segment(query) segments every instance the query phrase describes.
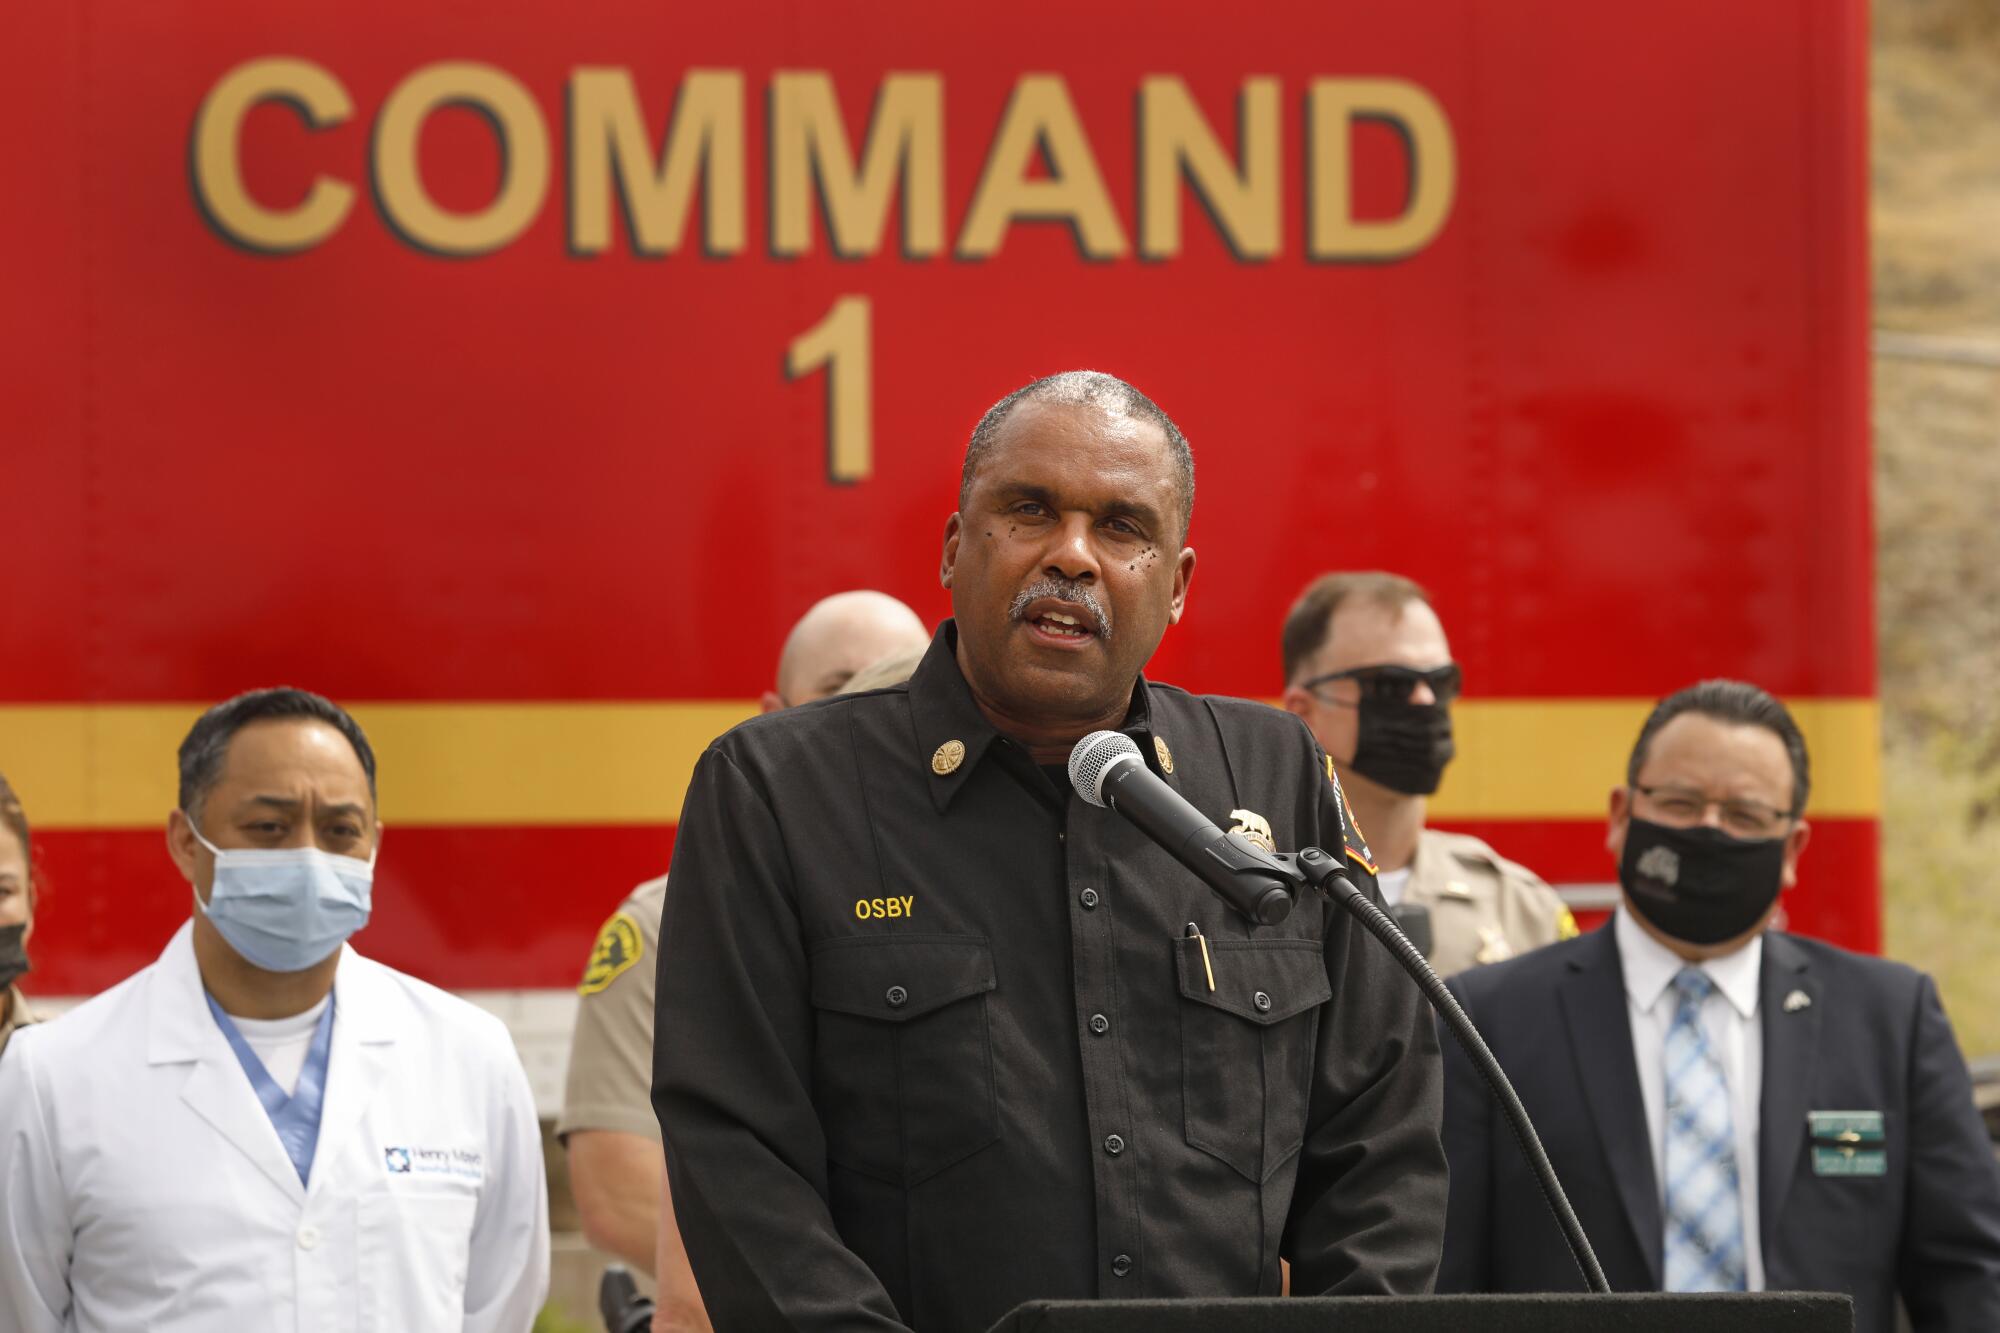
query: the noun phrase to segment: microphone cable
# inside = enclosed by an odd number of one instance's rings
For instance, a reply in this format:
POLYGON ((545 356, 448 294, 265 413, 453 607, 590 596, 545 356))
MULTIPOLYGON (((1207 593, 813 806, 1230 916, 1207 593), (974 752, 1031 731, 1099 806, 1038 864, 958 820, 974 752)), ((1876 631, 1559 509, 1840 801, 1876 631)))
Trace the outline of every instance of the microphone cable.
POLYGON ((1440 1015, 1500 1103, 1522 1151, 1559 1226, 1582 1276, 1593 1293, 1609 1294, 1610 1286, 1526 1111, 1501 1066, 1453 994, 1422 954, 1387 914, 1344 876, 1327 852, 1309 847, 1296 855, 1321 895, 1338 903, 1394 955, 1440 1015), (1319 862, 1331 867, 1322 874, 1319 862))

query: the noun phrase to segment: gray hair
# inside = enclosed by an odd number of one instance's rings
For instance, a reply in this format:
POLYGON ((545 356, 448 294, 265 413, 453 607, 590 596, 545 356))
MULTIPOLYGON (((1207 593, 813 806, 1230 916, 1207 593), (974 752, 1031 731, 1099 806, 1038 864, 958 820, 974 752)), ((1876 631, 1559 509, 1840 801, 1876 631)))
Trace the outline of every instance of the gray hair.
POLYGON ((976 470, 990 452, 1002 425, 1015 406, 1024 401, 1094 407, 1110 415, 1130 417, 1155 425, 1166 436, 1175 469, 1183 541, 1190 525, 1195 491, 1194 465, 1190 446, 1177 425, 1153 400, 1129 383, 1113 375, 1090 370, 1073 370, 1039 378, 1007 395, 985 413, 971 435, 964 455, 959 502, 961 512, 966 508, 976 470))

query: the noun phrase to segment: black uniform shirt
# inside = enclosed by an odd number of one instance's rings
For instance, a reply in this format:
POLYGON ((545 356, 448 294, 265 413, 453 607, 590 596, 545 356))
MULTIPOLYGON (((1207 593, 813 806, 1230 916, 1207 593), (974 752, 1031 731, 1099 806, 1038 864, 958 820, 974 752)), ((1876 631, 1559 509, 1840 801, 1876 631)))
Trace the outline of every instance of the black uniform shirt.
MULTIPOLYGON (((1388 954, 1340 910, 1308 894, 1280 926, 1254 929, 1114 812, 1088 806, 985 721, 954 662, 955 627, 947 621, 909 685, 830 699, 741 724, 698 761, 679 826, 661 934, 654 1100, 665 1134, 677 1221, 717 1328, 983 1330, 1023 1299, 1276 1294, 1282 1253, 1299 1292, 1409 1293, 1429 1290, 1440 1253, 1445 1194, 1439 1049, 1422 997, 1388 954)), ((1125 726, 1158 774, 1222 826, 1267 824, 1279 851, 1317 844, 1341 856, 1365 893, 1376 890, 1323 754, 1298 719, 1258 703, 1199 696, 1139 681, 1125 726)))

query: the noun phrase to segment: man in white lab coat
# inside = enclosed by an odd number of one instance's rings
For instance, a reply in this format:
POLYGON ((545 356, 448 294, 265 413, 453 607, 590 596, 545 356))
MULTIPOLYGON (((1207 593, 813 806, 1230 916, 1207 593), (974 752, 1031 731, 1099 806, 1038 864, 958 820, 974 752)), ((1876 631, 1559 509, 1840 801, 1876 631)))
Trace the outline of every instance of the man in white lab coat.
POLYGON ((193 912, 154 964, 60 1019, 16 1035, 0 1070, 0 1327, 25 1333, 195 1333, 528 1330, 547 1290, 549 1231, 537 1118, 525 1075, 502 1024, 465 1002, 362 957, 344 943, 368 918, 377 841, 373 752, 351 717, 321 697, 287 688, 243 694, 205 713, 180 748, 180 807, 168 818, 167 850, 194 892, 193 912))

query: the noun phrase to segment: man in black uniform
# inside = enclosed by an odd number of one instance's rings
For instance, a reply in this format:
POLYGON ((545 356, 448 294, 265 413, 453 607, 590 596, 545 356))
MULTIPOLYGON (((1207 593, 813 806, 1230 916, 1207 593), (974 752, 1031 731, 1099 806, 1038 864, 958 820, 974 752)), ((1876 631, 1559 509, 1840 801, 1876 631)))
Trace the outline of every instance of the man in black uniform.
POLYGON ((1414 1293, 1430 1288, 1440 1252, 1445 1191, 1439 1050, 1422 998, 1386 952, 1338 909, 1308 895, 1279 927, 1253 928, 1119 816, 1074 796, 1063 769, 1074 742, 1100 727, 1130 734, 1155 772, 1202 811, 1288 850, 1315 844, 1333 851, 1371 896, 1375 882, 1324 755, 1298 719, 1268 707, 1151 684, 1138 673, 1183 609, 1196 558, 1185 542, 1193 495, 1192 459, 1178 429, 1147 397, 1113 377, 1075 371, 1033 383, 989 410, 968 446, 958 510, 946 524, 941 576, 955 609, 908 684, 835 698, 744 723, 712 745, 697 765, 679 827, 659 957, 654 1102, 664 1130, 675 1207, 701 1291, 718 1328, 982 1330, 1024 1299, 1277 1294, 1283 1256, 1297 1293, 1414 1293))

